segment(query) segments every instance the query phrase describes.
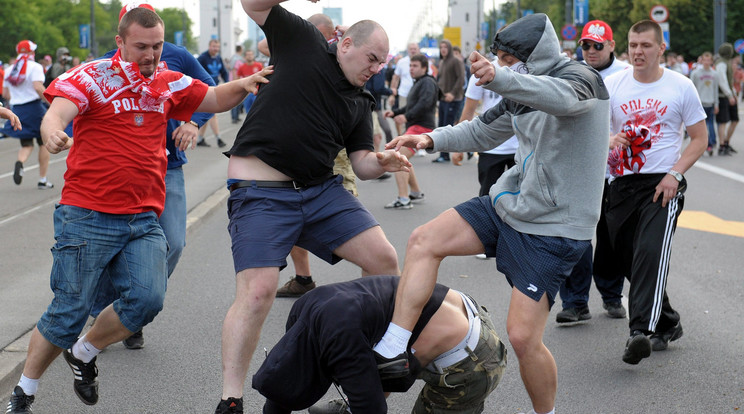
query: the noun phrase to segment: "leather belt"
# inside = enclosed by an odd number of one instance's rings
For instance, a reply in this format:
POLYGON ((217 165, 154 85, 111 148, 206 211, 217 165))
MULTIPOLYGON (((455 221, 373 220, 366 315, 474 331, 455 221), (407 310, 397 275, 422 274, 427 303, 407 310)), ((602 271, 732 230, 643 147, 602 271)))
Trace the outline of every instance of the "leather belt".
POLYGON ((231 192, 237 189, 247 187, 268 188, 291 188, 297 190, 308 187, 296 181, 275 181, 253 180, 243 180, 232 184, 229 188, 231 192))

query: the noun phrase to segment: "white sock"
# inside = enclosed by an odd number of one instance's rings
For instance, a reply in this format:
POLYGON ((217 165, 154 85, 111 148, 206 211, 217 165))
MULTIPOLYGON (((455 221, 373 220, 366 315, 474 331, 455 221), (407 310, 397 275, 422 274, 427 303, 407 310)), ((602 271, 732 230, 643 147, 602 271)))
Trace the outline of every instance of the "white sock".
POLYGON ((47 177, 45 176, 46 177, 42 177, 39 179, 39 183, 46 183, 47 181, 47 177))
POLYGON ((554 407, 551 411, 544 413, 537 413, 534 409, 530 412, 532 413, 539 414, 555 414, 555 409, 554 407))
POLYGON ((85 338, 85 336, 83 336, 73 345, 72 349, 72 353, 74 357, 80 360, 85 363, 88 363, 100 353, 101 351, 95 347, 89 342, 85 338))
POLYGON ((26 395, 30 396, 35 395, 38 389, 39 379, 33 379, 26 377, 22 374, 20 379, 17 385, 21 387, 26 395))
POLYGON ((406 197, 401 197, 399 196, 398 198, 401 203, 406 204, 410 202, 410 198, 406 197))
POLYGON ((391 322, 386 332, 382 338, 374 348, 377 353, 386 358, 392 358, 406 351, 407 345, 412 333, 409 331, 391 322))

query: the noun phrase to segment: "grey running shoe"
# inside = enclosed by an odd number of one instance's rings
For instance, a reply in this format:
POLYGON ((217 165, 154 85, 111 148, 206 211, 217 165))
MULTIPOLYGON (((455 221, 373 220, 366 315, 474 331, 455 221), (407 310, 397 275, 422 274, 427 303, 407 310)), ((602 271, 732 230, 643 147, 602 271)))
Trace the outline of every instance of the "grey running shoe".
POLYGON ((627 340, 625 350, 622 359, 626 363, 634 365, 638 364, 642 359, 650 356, 652 348, 651 346, 651 342, 647 336, 642 332, 636 329, 627 340))
POLYGON ((618 319, 622 318, 626 318, 626 311, 621 302, 604 302, 602 307, 606 310, 609 317, 618 319))
POLYGON ((346 414, 351 412, 347 404, 344 400, 339 398, 324 402, 319 402, 314 405, 308 409, 308 414, 346 414))
POLYGON ((141 329, 139 331, 133 334, 128 338, 122 341, 123 345, 128 349, 142 349, 144 346, 144 342, 143 333, 141 329))
POLYGON ((587 306, 582 308, 566 308, 559 312, 556 316, 556 322, 561 323, 569 323, 592 319, 592 316, 587 306))
POLYGON ((404 203, 398 198, 397 197, 394 201, 384 206, 387 209, 410 209, 414 206, 410 200, 409 201, 404 203))
POLYGON ((666 350, 670 341, 675 341, 683 336, 683 330, 680 321, 675 326, 668 330, 664 332, 657 332, 651 335, 651 343, 653 351, 661 351, 666 350))

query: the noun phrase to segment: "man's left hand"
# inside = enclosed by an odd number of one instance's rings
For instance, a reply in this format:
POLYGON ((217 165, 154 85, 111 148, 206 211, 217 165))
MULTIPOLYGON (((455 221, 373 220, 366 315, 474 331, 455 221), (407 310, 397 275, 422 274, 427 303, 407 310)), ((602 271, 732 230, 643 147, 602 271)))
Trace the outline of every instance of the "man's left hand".
POLYGON ((392 172, 402 171, 409 172, 412 165, 406 156, 397 151, 391 150, 385 150, 385 151, 375 153, 379 164, 385 171, 392 172))
POLYGON ((181 150, 181 151, 185 151, 190 145, 193 150, 196 145, 198 133, 198 128, 190 123, 186 122, 177 128, 173 131, 172 136, 175 142, 175 146, 181 150))
POLYGON ((677 194, 679 183, 672 175, 666 174, 659 184, 655 187, 655 193, 653 198, 653 202, 657 201, 660 195, 662 195, 662 207, 666 207, 667 203, 677 194))
POLYGON ((481 86, 490 83, 495 78, 495 69, 492 63, 486 58, 477 52, 473 51, 469 57, 471 64, 471 73, 478 79, 477 86, 481 86))

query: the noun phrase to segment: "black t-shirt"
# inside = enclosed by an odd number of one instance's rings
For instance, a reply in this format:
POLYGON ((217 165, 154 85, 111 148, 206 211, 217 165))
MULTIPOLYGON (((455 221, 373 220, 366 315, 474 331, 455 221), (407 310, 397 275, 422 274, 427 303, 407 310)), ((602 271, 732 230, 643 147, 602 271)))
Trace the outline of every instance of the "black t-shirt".
POLYGON ((273 7, 262 28, 266 36, 271 54, 270 64, 274 66, 274 72, 269 78, 270 83, 261 85, 255 101, 231 149, 224 155, 255 156, 281 172, 306 185, 319 184, 331 177, 335 157, 344 146, 349 154, 359 150, 373 150, 371 112, 375 101, 369 92, 348 82, 337 62, 335 44, 329 46, 319 31, 307 21, 277 5, 273 7))

